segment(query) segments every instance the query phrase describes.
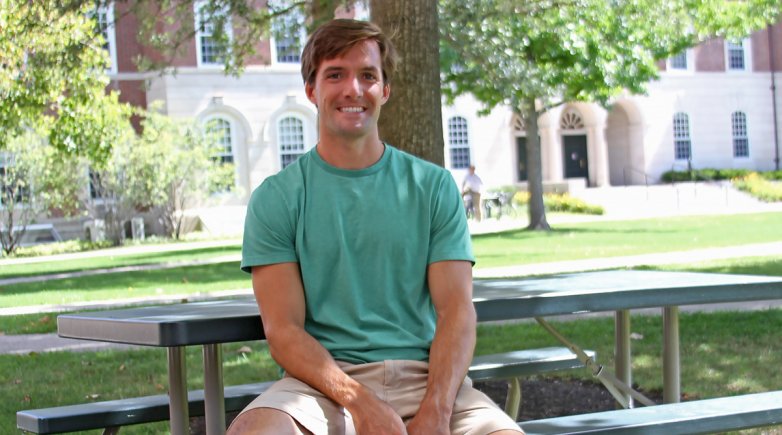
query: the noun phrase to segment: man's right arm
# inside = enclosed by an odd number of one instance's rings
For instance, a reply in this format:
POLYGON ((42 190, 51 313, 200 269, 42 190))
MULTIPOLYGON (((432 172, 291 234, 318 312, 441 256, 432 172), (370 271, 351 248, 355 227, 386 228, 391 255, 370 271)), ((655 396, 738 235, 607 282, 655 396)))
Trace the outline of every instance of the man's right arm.
POLYGON ((327 350, 304 329, 306 303, 298 263, 279 263, 252 267, 253 288, 263 321, 264 332, 273 358, 289 375, 311 386, 347 409, 353 417, 355 426, 359 433, 405 433, 404 425, 401 420, 388 405, 378 399, 372 391, 348 376, 340 369, 327 350))

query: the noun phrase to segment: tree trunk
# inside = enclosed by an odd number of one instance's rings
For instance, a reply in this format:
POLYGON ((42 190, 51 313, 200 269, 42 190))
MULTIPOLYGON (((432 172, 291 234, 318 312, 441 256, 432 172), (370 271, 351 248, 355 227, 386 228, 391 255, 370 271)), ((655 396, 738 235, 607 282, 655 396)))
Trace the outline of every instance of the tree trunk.
POLYGON ((442 123, 439 57, 439 36, 437 2, 430 0, 370 0, 371 20, 379 25, 392 40, 400 55, 400 62, 391 83, 391 97, 382 109, 379 125, 381 139, 400 149, 442 166, 444 148, 442 123))
POLYGON ((543 200, 542 167, 541 148, 539 136, 538 121, 538 115, 536 111, 534 98, 529 98, 522 102, 521 116, 525 123, 527 159, 528 170, 527 174, 528 178, 528 188, 530 196, 528 205, 529 211, 529 225, 526 229, 533 230, 542 230, 547 231, 551 229, 547 222, 543 200))

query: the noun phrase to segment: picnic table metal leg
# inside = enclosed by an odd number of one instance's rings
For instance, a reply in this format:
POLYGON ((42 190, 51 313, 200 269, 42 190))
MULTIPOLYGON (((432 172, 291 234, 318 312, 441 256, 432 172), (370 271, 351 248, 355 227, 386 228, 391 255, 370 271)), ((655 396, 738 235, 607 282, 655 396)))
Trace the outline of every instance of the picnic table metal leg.
POLYGON ((223 435, 225 432, 225 409, 222 366, 222 345, 218 343, 216 344, 208 344, 203 346, 203 354, 205 378, 204 377, 205 417, 206 431, 207 435, 223 435))
POLYGON ((605 370, 603 366, 598 364, 579 347, 566 338, 541 317, 535 317, 535 320, 545 329, 575 354, 578 358, 607 389, 611 394, 623 408, 629 407, 627 396, 631 397, 647 406, 654 406, 655 403, 642 394, 634 390, 607 370, 605 370))
POLYGON ((171 435, 184 435, 189 433, 189 417, 185 359, 185 347, 168 347, 169 394, 170 416, 170 425, 171 435))
POLYGON ((663 378, 664 382, 663 395, 663 399, 664 403, 676 403, 680 402, 680 358, 678 306, 669 306, 663 308, 663 378))
MULTIPOLYGON (((615 369, 616 377, 630 387, 632 383, 631 349, 630 338, 630 314, 629 310, 618 310, 615 314, 615 369)), ((628 408, 634 408, 634 403, 633 399, 628 393, 623 393, 623 397, 627 400, 628 408)))

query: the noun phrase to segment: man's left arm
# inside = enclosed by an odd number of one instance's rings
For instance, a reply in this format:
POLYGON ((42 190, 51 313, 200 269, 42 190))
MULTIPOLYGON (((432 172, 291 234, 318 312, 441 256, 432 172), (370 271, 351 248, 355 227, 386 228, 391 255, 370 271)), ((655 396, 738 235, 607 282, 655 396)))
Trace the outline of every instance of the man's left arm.
POLYGON ((449 424, 456 396, 469 368, 471 362, 476 340, 476 315, 472 300, 472 264, 468 261, 440 261, 428 265, 427 278, 432 299, 437 315, 436 331, 430 351, 427 389, 418 412, 407 426, 408 434, 449 434, 449 424))

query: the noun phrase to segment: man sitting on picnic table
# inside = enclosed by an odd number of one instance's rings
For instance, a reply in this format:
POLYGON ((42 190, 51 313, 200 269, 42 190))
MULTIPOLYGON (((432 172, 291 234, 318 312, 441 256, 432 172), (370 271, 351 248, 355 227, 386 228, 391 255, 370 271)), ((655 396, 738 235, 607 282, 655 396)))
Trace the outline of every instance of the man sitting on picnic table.
POLYGON ((376 25, 366 22, 340 19, 325 24, 311 36, 302 54, 302 73, 307 97, 318 109, 319 142, 316 147, 256 188, 248 206, 243 245, 242 270, 250 271, 271 355, 284 370, 286 375, 255 400, 233 421, 228 433, 401 434, 457 434, 520 433, 518 426, 466 378, 475 342, 476 316, 472 302, 472 251, 460 194, 449 172, 381 142, 376 124, 383 104, 388 100, 396 58, 394 47, 376 25))

